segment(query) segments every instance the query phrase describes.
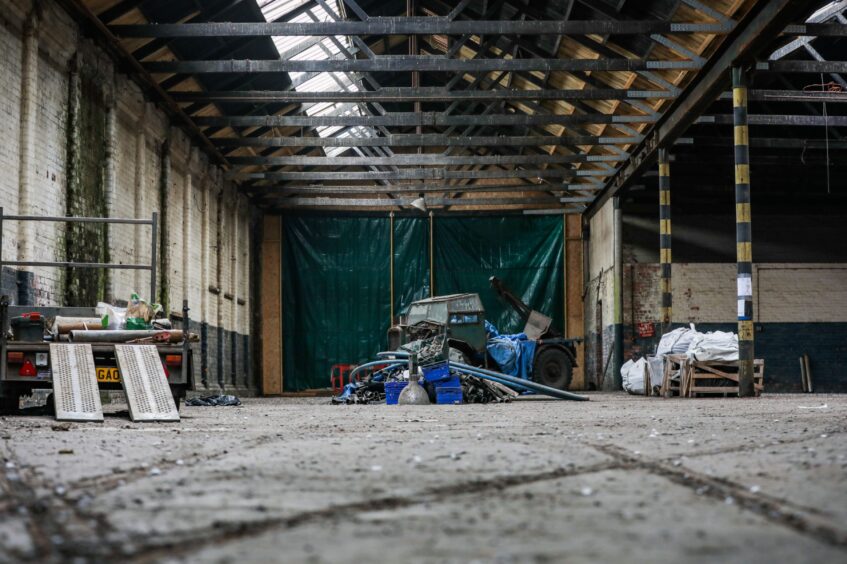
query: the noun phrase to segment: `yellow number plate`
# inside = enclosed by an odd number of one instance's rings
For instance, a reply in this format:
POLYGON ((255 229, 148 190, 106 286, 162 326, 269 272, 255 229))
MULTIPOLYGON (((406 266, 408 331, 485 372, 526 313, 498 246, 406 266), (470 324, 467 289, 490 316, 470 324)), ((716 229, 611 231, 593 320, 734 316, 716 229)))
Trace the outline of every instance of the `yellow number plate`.
POLYGON ((97 381, 104 383, 115 383, 120 382, 119 372, 117 367, 97 367, 96 369, 97 381))

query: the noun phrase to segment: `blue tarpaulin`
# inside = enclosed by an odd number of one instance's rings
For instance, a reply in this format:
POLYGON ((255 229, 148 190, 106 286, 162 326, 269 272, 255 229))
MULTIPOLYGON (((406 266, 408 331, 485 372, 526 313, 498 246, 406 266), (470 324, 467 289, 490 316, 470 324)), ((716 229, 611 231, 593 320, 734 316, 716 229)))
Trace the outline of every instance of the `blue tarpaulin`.
POLYGON ((537 342, 528 339, 524 333, 501 336, 494 325, 486 320, 486 329, 489 338, 487 346, 488 353, 498 363, 501 373, 527 380, 531 380, 533 361, 537 342))

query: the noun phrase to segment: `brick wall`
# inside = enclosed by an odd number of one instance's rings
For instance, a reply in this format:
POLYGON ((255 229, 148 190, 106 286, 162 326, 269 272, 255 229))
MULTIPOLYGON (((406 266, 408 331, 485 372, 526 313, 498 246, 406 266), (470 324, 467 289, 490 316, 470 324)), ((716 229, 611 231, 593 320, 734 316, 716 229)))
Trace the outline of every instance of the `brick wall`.
POLYGON ((609 201, 589 222, 588 261, 588 272, 584 306, 585 316, 585 375, 586 387, 591 388, 595 387, 610 388, 614 381, 615 367, 614 350, 614 329, 616 313, 614 271, 614 251, 615 227, 613 203, 609 201))
MULTIPOLYGON (((832 264, 765 263, 753 265, 754 322, 757 358, 765 358, 767 388, 773 391, 800 391, 799 357, 808 353, 813 365, 813 377, 819 391, 847 391, 847 380, 841 368, 847 347, 847 264, 832 264)), ((673 322, 677 325, 694 323, 700 331, 736 331, 735 263, 675 263, 673 267, 673 322)), ((659 269, 657 264, 627 264, 624 269, 624 323, 626 328, 625 358, 637 354, 651 354, 658 343, 659 298, 659 269), (635 334, 634 325, 641 323, 651 324, 656 332, 654 337, 642 338, 635 334)))
MULTIPOLYGON (((113 216, 149 218, 153 212, 161 212, 162 145, 170 140, 170 182, 165 193, 169 215, 160 227, 167 230, 168 247, 159 250, 160 265, 167 264, 167 298, 171 312, 180 312, 183 298, 188 299, 195 330, 207 324, 209 335, 220 335, 202 346, 209 352, 205 363, 196 355, 196 375, 199 383, 201 363, 209 365, 206 379, 213 389, 221 382, 228 388, 242 390, 249 382, 249 346, 243 345, 250 332, 248 298, 250 285, 249 230, 250 206, 182 130, 170 126, 167 116, 145 98, 140 88, 125 76, 117 74, 108 56, 88 40, 81 39, 75 22, 53 1, 42 2, 44 12, 37 25, 37 57, 34 123, 37 138, 29 162, 21 152, 23 107, 24 33, 32 7, 29 0, 7 0, 0 21, 0 131, 4 141, 0 145, 0 200, 7 214, 66 215, 68 140, 68 98, 71 59, 76 56, 104 79, 103 89, 114 97, 108 103, 115 113, 114 164, 114 198, 110 212, 113 216), (27 162, 32 184, 31 191, 21 191, 21 168, 27 162), (218 230, 218 206, 222 212, 218 230)), ((113 263, 150 263, 150 227, 115 225, 110 228, 109 251, 113 263)), ((55 260, 65 258, 64 225, 43 223, 33 229, 29 260, 55 260)), ((61 305, 64 280, 61 268, 35 268, 29 280, 35 305, 61 305)), ((143 296, 149 295, 149 273, 142 271, 112 270, 107 291, 117 302, 127 300, 134 290, 143 296)), ((4 222, 2 252, 5 260, 15 260, 21 247, 21 230, 12 221, 4 222)), ((0 290, 17 304, 19 275, 11 268, 4 268, 0 290)))

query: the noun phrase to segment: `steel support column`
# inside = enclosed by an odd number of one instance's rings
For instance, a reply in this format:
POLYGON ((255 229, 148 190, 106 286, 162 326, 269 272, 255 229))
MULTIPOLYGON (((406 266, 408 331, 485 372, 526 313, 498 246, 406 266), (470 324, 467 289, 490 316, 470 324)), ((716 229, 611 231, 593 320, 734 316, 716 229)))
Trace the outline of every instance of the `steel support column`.
POLYGON ((670 167, 667 149, 659 149, 659 221, 660 243, 661 287, 661 335, 669 330, 672 319, 672 282, 671 221, 670 167))
POLYGON ((747 78, 744 70, 738 67, 733 67, 732 73, 735 159, 735 184, 737 259, 737 292, 739 355, 739 397, 754 396, 753 367, 754 352, 752 282, 752 245, 750 191, 749 136, 747 114, 747 78))

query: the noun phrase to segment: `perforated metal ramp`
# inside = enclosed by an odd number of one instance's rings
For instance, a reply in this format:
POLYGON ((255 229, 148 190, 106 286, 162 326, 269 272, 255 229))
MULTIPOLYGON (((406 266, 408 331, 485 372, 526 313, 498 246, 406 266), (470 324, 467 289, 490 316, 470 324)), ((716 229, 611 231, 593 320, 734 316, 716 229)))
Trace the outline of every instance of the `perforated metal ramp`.
POLYGON ((179 421, 180 417, 169 386, 156 345, 115 345, 117 363, 121 377, 121 381, 126 395, 130 416, 133 421, 179 421))
POLYGON ((104 417, 99 392, 92 349, 90 344, 50 344, 51 369, 54 393, 55 416, 57 420, 76 421, 103 421, 104 417))

